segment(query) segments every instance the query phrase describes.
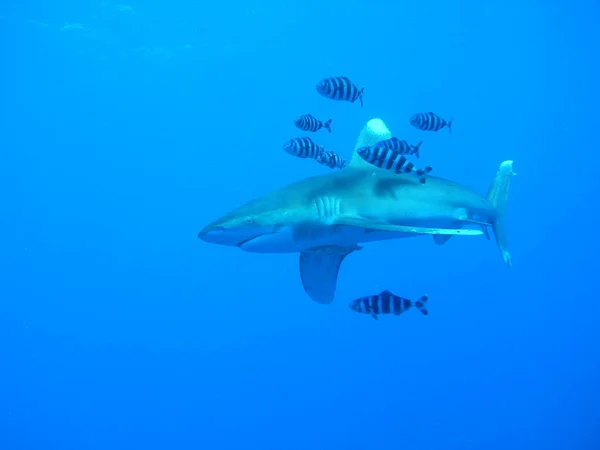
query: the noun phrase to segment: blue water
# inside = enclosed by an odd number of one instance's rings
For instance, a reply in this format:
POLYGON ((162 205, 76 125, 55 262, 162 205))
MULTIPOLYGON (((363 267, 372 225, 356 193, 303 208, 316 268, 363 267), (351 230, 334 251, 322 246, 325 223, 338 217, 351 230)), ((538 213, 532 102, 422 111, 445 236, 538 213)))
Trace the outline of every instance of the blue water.
POLYGON ((0 449, 236 449, 594 450, 600 448, 600 310, 597 268, 599 208, 598 196, 600 7, 596 1, 470 2, 313 1, 289 2, 113 1, 5 2, 0 3, 0 449), (423 138, 421 163, 434 165, 436 174, 486 193, 501 160, 515 160, 506 224, 514 266, 507 269, 494 243, 481 238, 455 238, 440 248, 427 237, 370 244, 343 262, 335 303, 325 306, 311 301, 301 288, 296 255, 258 255, 202 242, 195 236, 203 226, 242 203, 291 182, 330 170, 311 161, 296 159, 281 150, 284 141, 299 134, 291 121, 305 112, 332 121, 333 133, 317 133, 319 143, 348 157, 360 130, 369 118, 382 117, 394 133, 410 141, 423 138), (376 321, 348 310, 348 300, 386 288, 411 299, 429 293, 429 317, 412 312, 376 321), (322 77, 344 75, 365 88, 364 105, 332 101, 316 94, 315 85, 322 77), (453 120, 453 132, 423 133, 407 125, 411 113, 430 110, 453 120))

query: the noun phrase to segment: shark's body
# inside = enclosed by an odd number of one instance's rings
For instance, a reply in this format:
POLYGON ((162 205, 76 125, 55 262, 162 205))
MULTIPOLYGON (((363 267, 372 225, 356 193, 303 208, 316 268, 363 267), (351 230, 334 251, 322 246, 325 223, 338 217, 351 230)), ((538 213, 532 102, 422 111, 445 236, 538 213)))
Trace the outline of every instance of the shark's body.
MULTIPOLYGON (((415 174, 399 174, 375 168, 354 156, 350 166, 343 170, 298 181, 256 199, 234 210, 206 227, 199 233, 199 237, 208 242, 240 247, 244 251, 263 253, 300 253, 300 273, 306 291, 316 302, 327 303, 333 301, 339 268, 344 258, 363 243, 428 234, 432 234, 436 243, 443 244, 453 235, 480 235, 487 226, 492 226, 505 261, 510 265, 510 257, 503 232, 502 221, 513 163, 509 161, 502 164, 487 198, 470 189, 448 180, 428 175, 426 184, 421 184, 415 174)), ((375 119, 368 123, 358 140, 355 149, 391 136, 381 120, 375 119)))

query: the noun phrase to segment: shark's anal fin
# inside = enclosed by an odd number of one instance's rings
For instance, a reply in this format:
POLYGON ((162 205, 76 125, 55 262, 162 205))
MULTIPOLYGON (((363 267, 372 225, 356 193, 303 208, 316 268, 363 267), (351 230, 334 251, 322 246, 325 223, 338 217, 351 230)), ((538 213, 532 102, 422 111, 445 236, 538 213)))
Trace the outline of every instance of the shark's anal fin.
POLYGON ((358 246, 343 247, 339 246, 328 246, 324 247, 318 247, 301 253, 299 263, 300 275, 304 289, 311 299, 319 303, 324 304, 330 303, 334 300, 339 270, 342 262, 351 253, 362 248, 358 246))

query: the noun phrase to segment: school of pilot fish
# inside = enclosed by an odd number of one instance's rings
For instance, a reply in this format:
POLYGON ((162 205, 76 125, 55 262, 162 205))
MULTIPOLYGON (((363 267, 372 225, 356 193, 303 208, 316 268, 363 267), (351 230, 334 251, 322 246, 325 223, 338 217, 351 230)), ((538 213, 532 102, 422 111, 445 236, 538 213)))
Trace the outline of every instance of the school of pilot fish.
MULTIPOLYGON (((357 149, 357 154, 367 162, 375 167, 399 173, 414 173, 418 176, 420 183, 426 183, 426 175, 432 171, 432 167, 417 168, 414 163, 409 160, 408 156, 420 157, 420 148, 423 141, 413 144, 394 136, 389 139, 383 140, 372 145, 357 149)), ((414 305, 425 315, 429 314, 424 306, 428 296, 422 296, 417 302, 398 296, 385 289, 381 293, 353 300, 349 305, 351 310, 369 315, 377 320, 380 314, 399 315, 414 305)), ((343 169, 348 165, 347 161, 334 151, 325 149, 308 136, 292 138, 283 144, 283 148, 288 154, 300 158, 310 158, 332 169, 343 169)), ((353 103, 358 99, 362 108, 364 87, 359 89, 348 77, 341 76, 324 78, 316 84, 317 93, 329 99, 353 103)), ((451 133, 452 119, 447 121, 432 112, 415 113, 409 120, 410 125, 422 131, 438 131, 446 127, 451 133)), ((315 133, 323 128, 332 133, 332 118, 324 122, 310 114, 304 114, 294 120, 294 125, 300 130, 315 133)))
MULTIPOLYGON (((413 156, 419 159, 422 140, 414 145, 395 137, 380 141, 371 146, 361 148, 356 151, 365 161, 376 167, 392 171, 396 173, 415 173, 423 185, 426 181, 426 174, 432 171, 432 167, 417 168, 406 156, 413 156)), ((333 169, 343 169, 348 165, 346 160, 332 150, 326 150, 307 136, 290 138, 282 147, 290 155, 300 158, 310 158, 321 164, 333 169)), ((362 108, 364 87, 359 89, 348 77, 341 76, 324 78, 316 84, 316 92, 329 99, 353 103, 358 99, 362 108)), ((447 127, 450 133, 453 119, 447 121, 432 112, 415 113, 409 120, 410 125, 420 130, 427 131, 438 131, 447 127)), ((310 114, 303 114, 294 120, 294 125, 300 130, 315 133, 322 129, 332 132, 331 126, 332 122, 331 118, 324 122, 310 114)))
MULTIPOLYGON (((340 266, 346 257, 362 248, 362 243, 417 236, 431 236, 436 245, 443 245, 454 235, 470 236, 483 235, 490 239, 488 229, 492 230, 503 260, 510 268, 512 264, 504 226, 504 219, 513 164, 512 160, 502 161, 487 194, 482 195, 461 184, 430 174, 434 168, 419 163, 424 140, 409 142, 400 136, 394 136, 381 119, 371 119, 364 127, 355 146, 352 161, 347 161, 335 151, 320 144, 319 137, 333 132, 336 126, 332 118, 314 115, 306 111, 292 121, 296 128, 312 135, 290 137, 283 145, 283 151, 296 158, 312 160, 335 171, 297 181, 279 188, 236 208, 204 227, 197 236, 205 242, 235 247, 248 252, 277 254, 286 253, 299 253, 299 274, 306 294, 317 303, 328 304, 334 300, 340 266)), ((428 295, 412 300, 385 290, 355 299, 347 305, 351 311, 378 319, 382 315, 400 315, 412 308, 428 316, 428 295)), ((327 99, 364 105, 364 87, 359 87, 346 76, 324 78, 316 84, 316 92, 327 99)), ((452 133, 453 117, 447 120, 430 111, 414 113, 407 121, 410 126, 424 132, 437 132, 446 128, 452 133)))

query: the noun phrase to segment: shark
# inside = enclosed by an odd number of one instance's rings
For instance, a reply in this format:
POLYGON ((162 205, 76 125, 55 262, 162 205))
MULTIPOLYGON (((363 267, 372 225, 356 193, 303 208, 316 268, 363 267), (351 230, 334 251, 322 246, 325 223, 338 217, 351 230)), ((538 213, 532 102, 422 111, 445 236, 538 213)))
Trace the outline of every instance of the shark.
POLYGON ((504 262, 511 268, 512 261, 504 228, 505 213, 511 179, 514 174, 512 160, 502 161, 489 190, 485 196, 461 184, 429 174, 424 185, 414 173, 399 174, 372 166, 357 154, 358 149, 392 137, 392 133, 382 119, 375 118, 368 121, 359 134, 349 166, 341 170, 296 181, 243 204, 204 227, 198 234, 198 238, 208 243, 237 247, 243 251, 259 253, 298 253, 300 277, 305 293, 317 303, 328 304, 334 300, 339 271, 342 263, 347 256, 361 249, 365 243, 418 236, 431 235, 435 244, 442 245, 454 236, 479 236, 484 234, 490 239, 488 231, 491 227, 504 262))

